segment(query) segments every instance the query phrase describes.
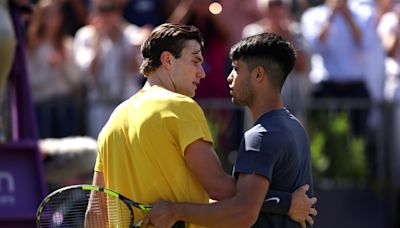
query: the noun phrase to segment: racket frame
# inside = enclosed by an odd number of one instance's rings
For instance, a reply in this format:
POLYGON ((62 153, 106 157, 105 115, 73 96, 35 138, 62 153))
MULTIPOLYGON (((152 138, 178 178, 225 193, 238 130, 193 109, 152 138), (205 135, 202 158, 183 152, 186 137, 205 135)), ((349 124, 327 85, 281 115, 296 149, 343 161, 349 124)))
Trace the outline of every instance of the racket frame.
POLYGON ((146 212, 150 211, 152 207, 151 205, 143 204, 135 202, 120 194, 112 190, 103 187, 83 184, 84 185, 73 185, 64 187, 56 190, 51 193, 43 199, 39 206, 37 210, 36 217, 36 221, 37 227, 40 227, 40 217, 43 210, 46 205, 51 199, 57 195, 62 193, 62 192, 71 190, 75 189, 79 189, 83 191, 88 191, 92 192, 93 191, 102 192, 108 195, 118 199, 122 201, 125 205, 126 204, 130 211, 132 220, 131 223, 132 226, 135 227, 135 225, 133 225, 133 212, 132 207, 135 207, 145 212, 146 212))

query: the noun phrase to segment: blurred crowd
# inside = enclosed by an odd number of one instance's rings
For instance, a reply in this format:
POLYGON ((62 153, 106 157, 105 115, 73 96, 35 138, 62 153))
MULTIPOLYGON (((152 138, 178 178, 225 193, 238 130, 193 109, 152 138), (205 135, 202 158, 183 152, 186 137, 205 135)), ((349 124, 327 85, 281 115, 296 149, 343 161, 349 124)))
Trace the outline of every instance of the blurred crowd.
POLYGON ((116 106, 141 88, 145 78, 138 73, 141 60, 140 46, 155 26, 165 22, 192 24, 199 28, 205 38, 204 67, 207 76, 198 88, 195 99, 229 99, 229 89, 226 82, 231 66, 229 59, 229 48, 241 38, 265 32, 278 33, 292 42, 297 51, 297 62, 282 91, 285 106, 301 119, 305 119, 307 111, 313 104, 312 99, 326 98, 343 99, 355 105, 364 102, 372 109, 351 112, 352 128, 355 134, 365 133, 366 123, 379 124, 369 113, 386 101, 395 101, 400 99, 398 86, 400 70, 400 24, 400 4, 392 0, 208 0, 33 0, 33 13, 25 17, 25 29, 29 76, 36 116, 41 138, 59 138, 74 135, 87 135, 95 138, 116 106))

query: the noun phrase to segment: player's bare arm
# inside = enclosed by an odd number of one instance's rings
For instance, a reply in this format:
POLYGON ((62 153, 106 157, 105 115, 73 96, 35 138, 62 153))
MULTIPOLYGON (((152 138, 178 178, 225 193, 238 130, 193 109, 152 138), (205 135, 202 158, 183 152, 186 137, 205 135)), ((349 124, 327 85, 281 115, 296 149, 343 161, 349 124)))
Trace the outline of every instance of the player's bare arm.
POLYGON ((157 227, 169 227, 178 220, 187 221, 197 224, 210 227, 249 227, 256 222, 259 212, 264 201, 265 195, 269 187, 269 182, 267 178, 253 174, 240 174, 237 184, 235 196, 229 199, 215 203, 207 205, 184 203, 171 204, 163 201, 155 204, 153 210, 144 218, 144 228, 151 224, 157 227))
POLYGON ((210 198, 216 200, 221 200, 229 198, 233 196, 235 189, 235 181, 233 177, 225 173, 225 171, 223 170, 218 157, 213 148, 211 143, 199 139, 195 141, 186 147, 185 152, 185 156, 184 158, 188 166, 207 192, 208 192, 210 198))
MULTIPOLYGON (((97 202, 106 202, 106 200, 102 194, 98 194, 98 192, 94 191, 92 191, 88 202, 88 206, 85 215, 85 227, 89 228, 97 226, 96 222, 99 221, 98 216, 104 216, 106 220, 107 218, 107 212, 106 205, 102 204, 101 203, 100 209, 93 205, 98 204, 100 203, 97 202)), ((103 173, 95 171, 94 173, 93 180, 93 185, 103 187, 105 186, 104 177, 103 173)), ((105 222, 106 225, 109 222, 105 222)))
MULTIPOLYGON (((221 200, 229 198, 234 195, 235 187, 235 182, 233 178, 225 173, 221 166, 219 159, 214 150, 211 144, 200 139, 187 146, 185 154, 185 160, 187 164, 209 194, 210 198, 217 200, 221 200)), ((304 224, 307 222, 313 225, 313 220, 310 215, 316 216, 317 212, 312 206, 317 202, 316 197, 310 198, 306 195, 308 185, 304 185, 292 193, 292 199, 288 215, 290 218, 300 224, 304 224)))

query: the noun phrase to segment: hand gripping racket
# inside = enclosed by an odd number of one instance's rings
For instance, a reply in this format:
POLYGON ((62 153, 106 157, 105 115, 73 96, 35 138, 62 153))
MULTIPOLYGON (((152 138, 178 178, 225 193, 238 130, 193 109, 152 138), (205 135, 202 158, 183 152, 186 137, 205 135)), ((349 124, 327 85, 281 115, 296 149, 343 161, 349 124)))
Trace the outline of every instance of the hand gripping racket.
MULTIPOLYGON (((116 227, 121 228, 136 227, 140 227, 145 213, 151 210, 151 206, 135 202, 125 197, 120 194, 108 189, 96 186, 88 185, 74 185, 62 188, 55 191, 48 195, 41 203, 37 211, 36 223, 38 228, 63 228, 76 227, 95 228, 116 227)), ((176 228, 185 227, 184 222, 178 222, 172 227, 176 228)))

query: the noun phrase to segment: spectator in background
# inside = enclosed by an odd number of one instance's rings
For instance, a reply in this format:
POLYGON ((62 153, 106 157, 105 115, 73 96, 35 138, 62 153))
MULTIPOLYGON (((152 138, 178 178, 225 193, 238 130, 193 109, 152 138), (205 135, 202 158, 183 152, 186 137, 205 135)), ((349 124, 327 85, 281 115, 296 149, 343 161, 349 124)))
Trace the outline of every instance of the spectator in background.
POLYGON ((366 154, 368 159, 371 177, 378 177, 377 172, 380 158, 379 157, 379 145, 382 145, 384 139, 383 132, 383 115, 384 87, 386 78, 385 73, 385 65, 386 53, 377 31, 378 24, 383 13, 386 12, 391 0, 357 0, 352 3, 352 7, 367 15, 372 14, 372 20, 365 29, 364 33, 369 34, 370 38, 369 39, 371 43, 367 46, 364 55, 366 59, 365 69, 366 73, 365 83, 370 95, 370 104, 368 118, 366 125, 367 125, 366 154))
POLYGON ((8 1, 0 1, 0 59, 2 59, 0 67, 0 101, 2 97, 3 90, 7 81, 12 65, 14 53, 14 50, 16 46, 16 41, 13 27, 11 17, 9 11, 8 1))
POLYGON ((389 4, 387 0, 377 0, 376 2, 372 0, 356 0, 352 5, 360 11, 362 11, 366 14, 371 14, 372 18, 371 22, 366 26, 364 33, 368 34, 370 43, 366 48, 365 53, 366 58, 367 62, 366 66, 366 84, 369 91, 372 104, 374 109, 382 102, 383 98, 383 92, 385 77, 385 63, 386 53, 383 46, 382 42, 378 34, 377 29, 382 13, 386 11, 387 5, 389 4))
POLYGON ((131 23, 135 24, 139 26, 147 26, 152 28, 165 22, 175 8, 179 2, 179 0, 119 0, 124 4, 124 8, 123 15, 126 20, 131 23))
POLYGON ((13 62, 13 58, 15 50, 16 44, 16 40, 12 23, 11 17, 9 13, 9 8, 8 1, 0 1, 0 60, 1 58, 0 65, 0 143, 1 143, 7 140, 7 123, 11 122, 7 117, 9 114, 9 110, 6 106, 8 98, 6 91, 7 91, 7 83, 13 62))
POLYGON ((382 16, 383 15, 388 12, 390 12, 393 8, 393 0, 376 0, 377 8, 377 14, 378 22, 382 16))
POLYGON ((257 3, 260 13, 263 17, 262 19, 246 26, 243 30, 243 37, 246 37, 267 32, 279 34, 291 42, 296 50, 297 56, 294 68, 288 77, 282 89, 282 94, 284 105, 298 118, 305 122, 307 105, 309 100, 310 84, 308 76, 310 69, 310 51, 301 33, 299 23, 296 22, 290 10, 290 2, 287 0, 258 0, 257 3))
MULTIPOLYGON (((384 13, 378 27, 378 31, 388 56, 386 60, 386 74, 387 78, 384 93, 385 99, 394 105, 393 110, 393 119, 390 120, 393 127, 391 130, 392 138, 393 139, 398 139, 400 135, 400 113, 400 45, 400 3, 396 3, 390 12, 384 13)), ((400 140, 395 140, 393 143, 393 152, 389 166, 389 167, 393 167, 393 173, 398 173, 400 170, 400 140)), ((400 180, 395 177, 394 185, 398 188, 400 187, 400 180)), ((400 223, 398 217, 396 222, 400 223)), ((399 202, 398 204, 398 208, 400 208, 399 202)))
POLYGON ((86 25, 87 20, 88 8, 88 0, 63 0, 63 3, 62 10, 64 14, 64 26, 66 31, 70 36, 74 36, 77 30, 85 25, 86 25))
POLYGON ((399 43, 400 39, 400 3, 394 6, 393 10, 384 14, 381 19, 378 26, 378 32, 388 57, 389 64, 387 70, 389 70, 389 75, 396 75, 400 74, 399 68, 400 60, 400 47, 399 43))
POLYGON ((326 0, 325 4, 308 9, 302 16, 303 35, 309 42, 314 52, 321 57, 323 67, 325 71, 313 94, 314 98, 332 98, 337 101, 336 107, 340 109, 344 107, 349 108, 350 134, 360 138, 365 142, 364 149, 368 163, 368 172, 371 177, 376 177, 377 167, 377 155, 376 144, 379 134, 376 128, 379 124, 379 111, 377 105, 382 96, 384 72, 384 53, 377 32, 377 9, 374 3, 363 0, 348 1, 344 0, 326 0))
POLYGON ((208 79, 199 85, 196 95, 196 98, 229 98, 229 89, 226 83, 229 44, 231 37, 231 33, 230 28, 231 26, 220 13, 214 14, 209 11, 209 6, 212 1, 210 0, 182 0, 169 19, 169 22, 174 23, 180 23, 193 25, 197 27, 203 35, 205 42, 205 49, 203 53, 204 57, 204 61, 203 65, 208 79))
POLYGON ((79 134, 78 108, 76 100, 80 83, 80 78, 79 71, 73 59, 72 40, 63 29, 63 17, 60 2, 48 0, 41 0, 38 3, 30 20, 27 32, 28 67, 35 109, 41 138, 55 137, 57 138, 79 134))
MULTIPOLYGON (((90 7, 89 0, 52 0, 57 1, 60 5, 63 16, 63 27, 65 32, 70 36, 74 36, 77 30, 85 25, 86 25, 87 19, 88 10, 90 7)), ((31 4, 35 5, 41 0, 16 0, 25 4, 31 4)))
MULTIPOLYGON (((307 9, 302 16, 302 21, 303 35, 311 46, 313 52, 321 56, 324 70, 322 76, 322 81, 318 83, 314 92, 313 96, 318 98, 329 97, 338 99, 360 99, 369 105, 370 95, 366 85, 367 71, 366 66, 368 62, 367 58, 371 45, 375 45, 374 40, 374 21, 372 12, 368 9, 362 7, 358 8, 354 5, 348 4, 347 0, 326 0, 325 4, 307 9)), ((352 131, 358 135, 366 133, 366 124, 368 113, 366 106, 361 110, 351 111, 352 131)), ((358 101, 349 105, 357 105, 361 102, 358 101)))
POLYGON ((139 49, 135 44, 141 39, 138 35, 141 29, 136 25, 130 24, 122 18, 122 10, 117 2, 112 0, 95 0, 93 3, 93 12, 91 12, 90 24, 78 30, 74 42, 75 58, 79 66, 84 73, 88 89, 87 100, 87 125, 86 129, 89 136, 96 138, 102 127, 105 124, 114 108, 122 101, 138 90, 139 86, 138 59, 139 49))
POLYGON ((257 7, 257 0, 245 0, 247 1, 239 0, 220 0, 222 7, 224 20, 229 21, 233 26, 230 27, 231 33, 231 40, 230 45, 232 46, 238 42, 242 39, 242 32, 244 27, 249 24, 261 19, 262 16, 257 7))

